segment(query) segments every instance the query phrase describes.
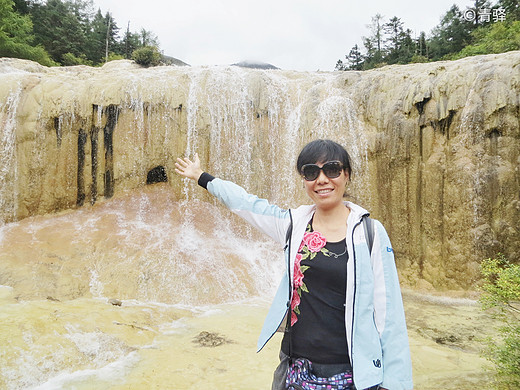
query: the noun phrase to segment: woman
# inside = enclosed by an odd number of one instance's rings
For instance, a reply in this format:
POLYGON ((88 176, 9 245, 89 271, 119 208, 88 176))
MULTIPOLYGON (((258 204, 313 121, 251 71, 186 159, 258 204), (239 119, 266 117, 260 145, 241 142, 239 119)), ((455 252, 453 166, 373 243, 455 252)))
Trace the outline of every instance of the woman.
POLYGON ((297 159, 297 169, 302 178, 304 187, 313 204, 285 210, 247 193, 244 189, 233 183, 216 178, 202 171, 198 156, 192 161, 187 158, 177 160, 175 172, 194 180, 225 204, 231 210, 285 246, 286 270, 265 321, 258 343, 258 350, 262 349, 277 330, 285 331, 280 353, 280 364, 275 371, 272 390, 285 389, 296 369, 295 362, 310 362, 310 368, 317 377, 330 377, 340 374, 353 385, 344 389, 412 389, 411 364, 403 306, 391 244, 384 228, 378 221, 373 221, 373 237, 366 237, 363 219, 369 213, 355 203, 343 201, 345 188, 351 176, 350 156, 341 145, 329 140, 317 140, 305 145, 297 159))

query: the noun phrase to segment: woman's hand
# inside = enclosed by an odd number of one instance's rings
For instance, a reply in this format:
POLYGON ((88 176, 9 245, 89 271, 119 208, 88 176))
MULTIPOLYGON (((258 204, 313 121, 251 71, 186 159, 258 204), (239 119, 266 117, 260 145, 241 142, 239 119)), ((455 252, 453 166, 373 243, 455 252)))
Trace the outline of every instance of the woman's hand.
POLYGON ((177 161, 175 164, 176 168, 175 171, 179 174, 186 177, 191 179, 197 181, 203 172, 200 166, 200 161, 197 152, 194 157, 194 161, 192 161, 187 157, 182 159, 177 157, 177 161))

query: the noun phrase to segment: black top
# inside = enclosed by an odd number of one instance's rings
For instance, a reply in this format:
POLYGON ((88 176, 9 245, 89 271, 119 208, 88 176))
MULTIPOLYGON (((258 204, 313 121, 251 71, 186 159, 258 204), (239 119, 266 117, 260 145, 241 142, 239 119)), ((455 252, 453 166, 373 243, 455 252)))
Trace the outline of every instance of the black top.
MULTIPOLYGON (((347 268, 348 254, 346 250, 346 240, 335 242, 326 242, 325 246, 320 249, 326 239, 318 232, 313 232, 310 223, 299 251, 303 258, 300 264, 300 270, 303 274, 303 284, 293 294, 300 295, 300 303, 296 306, 298 297, 293 297, 293 324, 291 328, 292 346, 291 356, 295 358, 304 357, 315 363, 328 364, 349 363, 345 324, 345 305, 347 268), (318 238, 310 246, 305 245, 307 234, 319 234, 318 238), (320 236, 323 241, 319 243, 320 236)), ((289 356, 289 333, 285 333, 282 343, 282 351, 289 356)), ((298 275, 297 266, 294 274, 298 275)))

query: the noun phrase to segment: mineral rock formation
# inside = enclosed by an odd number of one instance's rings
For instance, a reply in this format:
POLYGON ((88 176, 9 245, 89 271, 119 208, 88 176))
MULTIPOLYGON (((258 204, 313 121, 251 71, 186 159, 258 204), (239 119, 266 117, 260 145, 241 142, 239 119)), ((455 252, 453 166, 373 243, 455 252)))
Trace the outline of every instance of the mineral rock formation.
POLYGON ((307 142, 318 137, 335 139, 346 146, 353 156, 355 176, 347 192, 385 224, 392 240, 403 282, 442 289, 472 287, 477 280, 479 261, 500 251, 514 261, 520 257, 518 221, 520 216, 520 51, 502 54, 472 57, 456 61, 386 67, 364 72, 309 73, 277 70, 253 70, 234 67, 211 67, 189 68, 165 67, 143 69, 128 61, 114 61, 101 68, 84 67, 46 68, 25 60, 0 59, 0 221, 11 222, 33 215, 93 204, 120 192, 158 181, 168 181, 178 197, 211 201, 208 195, 175 177, 174 163, 177 156, 198 152, 206 169, 217 176, 238 182, 245 188, 286 208, 306 201, 294 168, 297 151, 307 142))

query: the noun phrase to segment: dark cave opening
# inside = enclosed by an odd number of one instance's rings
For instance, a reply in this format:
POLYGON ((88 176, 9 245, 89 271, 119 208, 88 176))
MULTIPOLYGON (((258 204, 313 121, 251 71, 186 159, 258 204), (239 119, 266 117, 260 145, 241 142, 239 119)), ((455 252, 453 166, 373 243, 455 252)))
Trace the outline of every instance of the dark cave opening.
POLYGON ((157 166, 149 171, 147 175, 146 185, 147 184, 153 184, 163 182, 168 182, 168 180, 165 168, 162 166, 157 166))

